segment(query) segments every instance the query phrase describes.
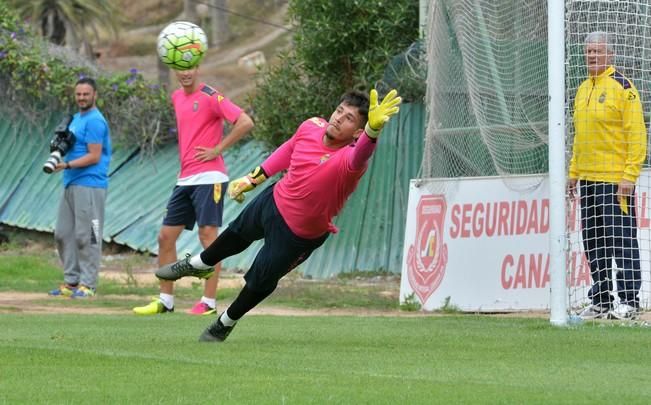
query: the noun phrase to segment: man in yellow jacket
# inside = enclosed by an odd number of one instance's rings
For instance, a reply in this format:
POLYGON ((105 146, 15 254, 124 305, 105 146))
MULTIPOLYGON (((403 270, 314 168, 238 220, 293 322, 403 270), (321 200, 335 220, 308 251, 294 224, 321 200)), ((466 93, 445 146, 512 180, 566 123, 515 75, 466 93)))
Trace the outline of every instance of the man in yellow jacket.
POLYGON ((608 318, 628 319, 637 317, 639 313, 639 300, 638 295, 641 284, 640 257, 637 236, 637 221, 634 200, 635 184, 646 156, 646 131, 640 97, 633 83, 611 65, 614 53, 606 32, 593 32, 588 35, 585 42, 585 55, 589 76, 579 87, 575 97, 573 118, 575 131, 572 158, 570 162, 568 188, 569 195, 573 199, 578 182, 580 190, 581 218, 583 247, 590 266, 593 283, 588 295, 592 303, 581 312, 580 316, 585 319, 608 318), (611 262, 614 258, 617 266, 617 290, 620 304, 614 305, 611 262))

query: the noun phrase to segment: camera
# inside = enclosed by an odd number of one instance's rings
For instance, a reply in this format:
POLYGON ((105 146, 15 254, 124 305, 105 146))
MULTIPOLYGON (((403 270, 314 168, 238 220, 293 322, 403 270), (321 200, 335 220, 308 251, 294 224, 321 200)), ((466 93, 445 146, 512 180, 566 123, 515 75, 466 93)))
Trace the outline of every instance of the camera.
POLYGON ((49 157, 43 166, 43 172, 50 174, 55 170, 57 164, 61 162, 63 156, 65 155, 75 142, 75 136, 69 129, 69 125, 72 120, 72 116, 67 114, 55 128, 55 134, 50 143, 50 155, 49 157))

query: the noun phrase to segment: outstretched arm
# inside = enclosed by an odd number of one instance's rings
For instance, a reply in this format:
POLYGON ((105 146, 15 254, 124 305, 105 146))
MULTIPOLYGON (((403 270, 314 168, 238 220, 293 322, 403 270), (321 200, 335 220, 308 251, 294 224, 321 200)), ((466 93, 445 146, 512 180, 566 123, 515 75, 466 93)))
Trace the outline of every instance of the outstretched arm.
POLYGON ((376 139, 369 137, 366 133, 362 133, 362 134, 356 143, 350 162, 350 170, 355 171, 361 170, 366 164, 374 152, 377 144, 376 139))
POLYGON ((397 96, 397 90, 391 90, 384 98, 380 104, 378 104, 378 94, 374 88, 370 93, 370 101, 368 119, 364 132, 356 143, 354 153, 350 164, 352 170, 361 170, 375 150, 377 138, 386 122, 394 115, 399 112, 399 106, 401 103, 401 98, 397 96))

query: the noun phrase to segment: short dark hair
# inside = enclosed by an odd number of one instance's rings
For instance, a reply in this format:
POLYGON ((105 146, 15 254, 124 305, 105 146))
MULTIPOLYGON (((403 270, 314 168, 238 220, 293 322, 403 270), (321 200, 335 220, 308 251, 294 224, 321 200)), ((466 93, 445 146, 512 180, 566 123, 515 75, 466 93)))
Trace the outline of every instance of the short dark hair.
POLYGON ((347 92, 343 94, 340 100, 340 104, 345 104, 349 106, 356 107, 358 108, 358 111, 362 119, 362 126, 364 126, 368 119, 369 102, 369 98, 367 94, 363 92, 355 90, 347 92))
POLYGON ((86 84, 90 85, 93 89, 95 91, 97 90, 97 86, 95 80, 89 77, 82 77, 76 82, 75 86, 82 84, 86 84))

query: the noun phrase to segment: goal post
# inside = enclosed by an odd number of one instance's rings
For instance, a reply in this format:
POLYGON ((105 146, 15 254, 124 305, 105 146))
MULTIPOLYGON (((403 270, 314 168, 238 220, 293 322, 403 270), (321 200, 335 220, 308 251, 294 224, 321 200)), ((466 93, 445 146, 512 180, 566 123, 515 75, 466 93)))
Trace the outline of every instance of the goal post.
POLYGON ((566 326, 568 318, 567 304, 566 265, 566 247, 568 246, 566 230, 565 199, 566 182, 565 141, 565 43, 564 39, 565 23, 564 15, 565 5, 565 0, 548 0, 548 80, 549 98, 548 117, 549 139, 549 172, 550 208, 549 246, 550 264, 550 321, 553 326, 566 326))

